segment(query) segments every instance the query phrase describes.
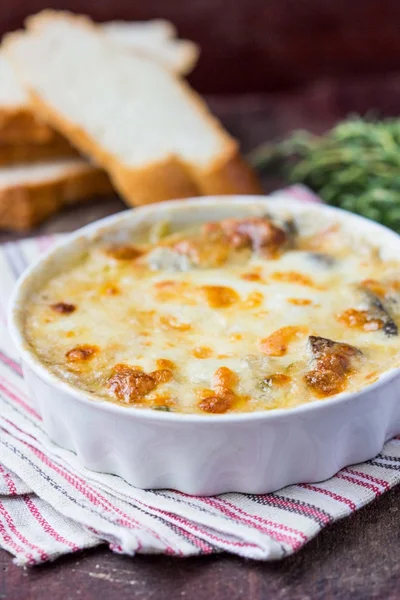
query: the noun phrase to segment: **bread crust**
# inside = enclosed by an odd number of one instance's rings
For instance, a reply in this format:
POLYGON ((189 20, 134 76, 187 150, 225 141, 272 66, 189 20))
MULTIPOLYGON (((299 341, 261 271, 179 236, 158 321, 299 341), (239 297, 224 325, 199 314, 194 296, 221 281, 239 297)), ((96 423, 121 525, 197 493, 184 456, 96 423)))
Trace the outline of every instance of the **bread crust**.
POLYGON ((243 159, 238 150, 233 150, 230 155, 226 155, 219 161, 214 164, 211 168, 206 170, 198 169, 193 172, 193 176, 198 184, 201 195, 248 194, 262 194, 263 192, 261 185, 254 171, 247 162, 243 159))
POLYGON ((78 169, 69 173, 44 182, 26 183, 19 185, 13 185, 0 190, 0 228, 18 231, 26 231, 38 225, 44 220, 65 206, 86 200, 95 196, 113 194, 113 189, 107 176, 102 170, 89 166, 84 170, 78 169))
POLYGON ((35 115, 33 110, 28 105, 25 107, 19 106, 14 108, 4 107, 0 107, 0 138, 1 144, 20 144, 29 143, 42 144, 52 143, 56 140, 61 139, 61 136, 57 133, 46 123, 42 121, 35 115))
POLYGON ((65 139, 60 136, 56 136, 52 141, 45 143, 32 143, 4 144, 0 143, 0 167, 8 166, 23 163, 33 163, 55 159, 66 158, 78 156, 76 149, 71 146, 65 139))

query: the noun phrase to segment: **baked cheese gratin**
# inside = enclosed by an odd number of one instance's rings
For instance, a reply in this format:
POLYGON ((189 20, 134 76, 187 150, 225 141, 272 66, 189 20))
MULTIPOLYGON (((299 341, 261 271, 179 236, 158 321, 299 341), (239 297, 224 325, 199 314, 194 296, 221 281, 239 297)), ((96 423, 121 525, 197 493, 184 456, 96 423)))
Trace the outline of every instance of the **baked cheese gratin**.
POLYGON ((249 412, 292 407, 347 391, 356 391, 378 379, 383 372, 400 364, 399 326, 400 322, 400 262, 382 259, 379 248, 363 239, 350 239, 340 224, 332 221, 316 227, 302 219, 285 219, 262 215, 227 219, 172 231, 167 221, 151 226, 143 239, 135 236, 122 242, 93 241, 87 252, 67 270, 51 278, 30 300, 24 323, 26 337, 31 348, 48 369, 67 382, 97 397, 128 406, 184 413, 212 414, 249 412))

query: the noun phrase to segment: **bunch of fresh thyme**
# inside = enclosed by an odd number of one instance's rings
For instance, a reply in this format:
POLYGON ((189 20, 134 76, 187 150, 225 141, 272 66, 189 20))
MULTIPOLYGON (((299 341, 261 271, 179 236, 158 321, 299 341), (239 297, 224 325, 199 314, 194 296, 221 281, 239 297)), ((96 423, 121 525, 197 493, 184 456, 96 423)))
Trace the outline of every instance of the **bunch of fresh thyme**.
POLYGON ((302 131, 296 132, 288 139, 274 145, 264 145, 255 150, 250 156, 250 161, 258 170, 283 175, 287 181, 294 183, 303 183, 316 192, 325 202, 359 214, 381 223, 400 233, 400 119, 377 121, 370 121, 359 118, 352 118, 340 123, 325 135, 317 136, 302 131))

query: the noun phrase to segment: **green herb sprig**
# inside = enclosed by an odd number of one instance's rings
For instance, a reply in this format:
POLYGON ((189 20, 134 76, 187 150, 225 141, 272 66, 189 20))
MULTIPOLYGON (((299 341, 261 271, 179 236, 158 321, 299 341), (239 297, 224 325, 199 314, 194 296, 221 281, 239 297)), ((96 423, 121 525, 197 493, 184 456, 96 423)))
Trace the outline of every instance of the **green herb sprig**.
POLYGON ((340 207, 377 221, 400 233, 400 118, 380 121, 370 121, 360 118, 352 118, 340 123, 325 135, 318 136, 302 131, 296 132, 289 138, 277 144, 265 144, 252 152, 249 158, 254 167, 263 172, 269 172, 282 176, 290 183, 303 183, 312 189, 328 204, 340 207))

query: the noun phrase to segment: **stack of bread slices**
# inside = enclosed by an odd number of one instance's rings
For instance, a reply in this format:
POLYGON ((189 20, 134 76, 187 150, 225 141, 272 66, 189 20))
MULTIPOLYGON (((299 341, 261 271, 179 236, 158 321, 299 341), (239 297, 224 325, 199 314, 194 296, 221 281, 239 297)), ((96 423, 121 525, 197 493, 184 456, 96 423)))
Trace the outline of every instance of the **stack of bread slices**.
POLYGON ((209 112, 205 104, 182 78, 193 69, 199 51, 193 42, 177 39, 174 27, 168 22, 159 20, 142 23, 114 22, 98 25, 88 18, 64 12, 45 11, 27 19, 25 30, 5 35, 0 50, 0 228, 25 229, 33 227, 64 205, 99 195, 109 195, 114 188, 129 205, 134 205, 207 194, 259 193, 259 185, 252 171, 240 156, 237 144, 209 112))

